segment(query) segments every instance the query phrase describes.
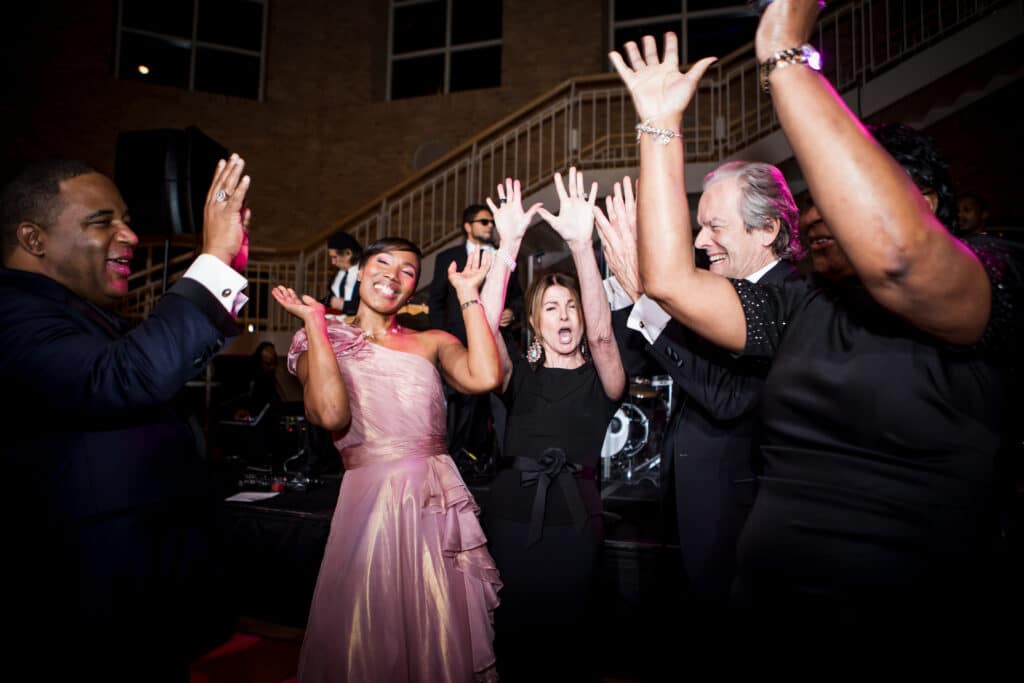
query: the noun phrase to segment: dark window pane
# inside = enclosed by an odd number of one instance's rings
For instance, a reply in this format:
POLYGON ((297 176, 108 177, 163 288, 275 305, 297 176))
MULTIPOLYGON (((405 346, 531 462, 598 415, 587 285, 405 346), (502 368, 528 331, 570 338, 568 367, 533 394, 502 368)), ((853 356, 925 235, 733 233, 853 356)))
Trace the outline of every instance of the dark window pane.
POLYGON ((432 2, 396 7, 394 9, 394 33, 393 54, 398 54, 445 46, 446 32, 446 3, 441 0, 432 2))
POLYGON ((191 52, 188 47, 170 40, 123 32, 121 39, 119 71, 120 79, 135 80, 187 88, 189 84, 189 69, 191 52), (140 73, 140 66, 148 70, 147 74, 140 73))
POLYGON ((670 22, 664 22, 640 26, 616 29, 615 34, 615 44, 614 49, 618 50, 625 58, 625 53, 623 47, 626 42, 631 41, 636 42, 641 51, 643 51, 641 40, 644 35, 651 35, 655 37, 658 48, 658 54, 663 55, 664 42, 663 36, 666 31, 673 31, 679 39, 683 23, 679 20, 670 22))
POLYGON ((197 49, 195 77, 195 89, 253 99, 257 99, 259 95, 260 58, 209 48, 197 49))
POLYGON ((391 99, 397 99, 427 95, 441 94, 444 90, 444 55, 431 55, 423 57, 393 61, 392 68, 391 99))
POLYGON ((708 56, 723 57, 740 47, 753 41, 759 19, 755 16, 731 17, 692 19, 688 21, 688 43, 685 48, 686 61, 693 62, 708 56))
POLYGON ((752 14, 747 4, 742 0, 688 0, 687 5, 687 11, 692 12, 716 9, 730 8, 742 10, 748 14, 752 14))
POLYGON ((469 50, 452 52, 451 61, 450 92, 484 88, 497 87, 501 85, 501 46, 496 46, 469 50))
POLYGON ((681 0, 615 0, 615 21, 621 21, 681 13, 682 9, 681 0))
POLYGON ((452 45, 458 45, 502 38, 502 0, 452 0, 452 45))
POLYGON ((188 38, 192 38, 193 8, 193 0, 168 0, 164 1, 144 0, 122 0, 122 26, 130 28, 134 28, 158 33, 188 38))
POLYGON ((197 35, 199 41, 213 43, 255 51, 260 51, 262 46, 263 4, 249 0, 200 0, 197 35))

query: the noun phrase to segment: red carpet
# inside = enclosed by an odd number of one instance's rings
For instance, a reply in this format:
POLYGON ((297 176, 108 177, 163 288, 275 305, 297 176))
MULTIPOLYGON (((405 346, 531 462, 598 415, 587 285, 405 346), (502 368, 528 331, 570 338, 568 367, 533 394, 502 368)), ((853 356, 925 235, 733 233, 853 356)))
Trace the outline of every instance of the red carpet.
POLYGON ((191 664, 190 683, 295 683, 300 641, 275 639, 249 633, 237 632, 228 642, 191 664))

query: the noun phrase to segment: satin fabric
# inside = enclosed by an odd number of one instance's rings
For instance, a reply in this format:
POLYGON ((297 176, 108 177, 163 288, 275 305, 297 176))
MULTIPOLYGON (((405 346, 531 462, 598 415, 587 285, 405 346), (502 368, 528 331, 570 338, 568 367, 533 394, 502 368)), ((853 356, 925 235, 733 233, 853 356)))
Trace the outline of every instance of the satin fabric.
MULTIPOLYGON (((499 577, 477 517, 479 509, 451 458, 445 452, 445 406, 441 379, 435 367, 425 358, 368 343, 358 328, 332 321, 327 330, 349 393, 352 421, 348 431, 333 435, 346 467, 316 587, 300 657, 298 680, 302 683, 337 683, 345 681, 437 682, 474 680, 475 672, 494 671, 492 614, 498 603, 499 577)), ((298 355, 308 347, 304 329, 294 336, 287 361, 293 373, 298 355)))

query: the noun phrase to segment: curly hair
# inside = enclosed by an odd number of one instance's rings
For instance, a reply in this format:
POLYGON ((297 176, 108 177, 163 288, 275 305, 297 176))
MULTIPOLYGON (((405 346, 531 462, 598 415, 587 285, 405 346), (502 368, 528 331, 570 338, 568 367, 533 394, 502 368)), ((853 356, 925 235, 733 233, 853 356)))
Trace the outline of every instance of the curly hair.
POLYGON ((932 190, 938 198, 936 217, 951 232, 957 232, 957 203, 953 183, 945 160, 941 155, 935 142, 930 136, 903 123, 868 124, 867 129, 875 139, 903 168, 922 192, 932 190))

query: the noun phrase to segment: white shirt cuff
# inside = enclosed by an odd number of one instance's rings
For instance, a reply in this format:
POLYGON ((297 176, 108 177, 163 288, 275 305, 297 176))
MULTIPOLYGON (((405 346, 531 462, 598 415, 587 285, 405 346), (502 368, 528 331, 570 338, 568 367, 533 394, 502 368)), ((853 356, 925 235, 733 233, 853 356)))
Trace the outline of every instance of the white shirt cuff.
POLYGON ((242 291, 249 284, 246 278, 214 256, 207 254, 200 254, 182 277, 191 278, 201 284, 215 296, 228 312, 235 316, 249 299, 242 291))
POLYGON ((663 310, 658 304, 642 294, 635 304, 627 322, 627 327, 639 332, 653 345, 671 319, 670 315, 663 310))
POLYGON ((622 287, 613 275, 603 281, 604 286, 611 310, 616 311, 627 307, 633 305, 633 301, 622 287))

